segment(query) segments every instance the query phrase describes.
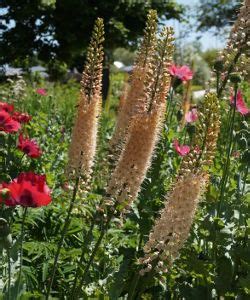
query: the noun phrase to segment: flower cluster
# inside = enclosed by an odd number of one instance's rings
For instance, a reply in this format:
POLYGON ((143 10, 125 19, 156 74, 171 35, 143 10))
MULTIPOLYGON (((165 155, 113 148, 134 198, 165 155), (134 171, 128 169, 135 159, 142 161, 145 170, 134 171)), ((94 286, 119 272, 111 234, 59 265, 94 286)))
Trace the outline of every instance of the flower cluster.
MULTIPOLYGON (((0 102, 0 131, 2 131, 6 133, 17 133, 21 128, 21 124, 29 123, 32 118, 29 114, 17 111, 14 111, 14 105, 6 103, 7 102, 0 102)), ((19 135, 19 136, 17 148, 23 152, 23 153, 32 158, 36 158, 40 157, 42 153, 39 147, 36 142, 32 139, 25 138, 24 139, 22 134, 19 135)))
MULTIPOLYGON (((50 191, 46 183, 46 179, 44 175, 39 175, 32 172, 23 173, 22 171, 15 179, 8 183, 4 182, 0 183, 0 204, 4 204, 7 206, 15 206, 20 205, 24 207, 36 207, 48 205, 51 201, 50 191)), ((0 131, 7 133, 17 133, 21 128, 22 124, 28 123, 31 119, 31 116, 25 113, 14 111, 14 105, 3 102, 0 102, 0 131)), ((36 158, 40 157, 42 152, 37 144, 33 139, 25 138, 21 132, 18 138, 17 149, 18 149, 31 158, 36 158)))
POLYGON ((28 123, 31 119, 32 117, 26 113, 22 113, 17 111, 14 111, 14 105, 6 103, 7 102, 0 102, 0 131, 3 131, 9 133, 14 133, 18 131, 21 127, 21 123, 28 123))

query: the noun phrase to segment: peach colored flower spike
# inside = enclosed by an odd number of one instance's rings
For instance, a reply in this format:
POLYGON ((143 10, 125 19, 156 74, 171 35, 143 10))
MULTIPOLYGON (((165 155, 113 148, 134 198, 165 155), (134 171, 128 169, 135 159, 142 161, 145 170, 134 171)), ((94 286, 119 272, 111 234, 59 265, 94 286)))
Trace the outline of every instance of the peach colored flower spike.
POLYGON ((96 151, 98 124, 101 112, 101 97, 102 75, 103 48, 102 44, 104 40, 104 28, 102 19, 98 18, 96 21, 87 54, 87 61, 82 76, 80 98, 78 104, 77 112, 72 132, 72 139, 70 144, 68 157, 69 157, 66 173, 67 176, 75 175, 77 176, 81 175, 86 179, 88 179, 91 173, 96 151))

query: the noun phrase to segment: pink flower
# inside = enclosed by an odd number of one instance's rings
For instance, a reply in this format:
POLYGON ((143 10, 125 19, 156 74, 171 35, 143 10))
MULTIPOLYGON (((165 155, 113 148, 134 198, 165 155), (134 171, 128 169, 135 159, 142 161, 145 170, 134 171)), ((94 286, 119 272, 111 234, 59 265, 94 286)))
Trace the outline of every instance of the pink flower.
POLYGON ((14 106, 5 102, 0 102, 0 110, 3 110, 9 113, 13 112, 14 108, 14 106))
POLYGON ((20 150, 26 154, 30 157, 32 158, 36 158, 40 157, 42 153, 39 147, 36 142, 36 141, 29 139, 24 139, 22 135, 23 134, 20 134, 18 142, 18 146, 17 146, 19 150, 20 150))
POLYGON ((188 66, 185 65, 181 66, 177 66, 173 64, 169 69, 170 74, 174 77, 176 77, 180 79, 182 81, 188 81, 192 79, 193 77, 193 73, 188 66))
POLYGON ((45 96, 47 95, 47 91, 46 90, 42 88, 38 88, 36 91, 36 93, 40 95, 45 96))
POLYGON ((188 154, 190 151, 190 147, 187 145, 180 145, 178 141, 178 140, 175 139, 173 142, 173 146, 176 151, 180 156, 184 156, 188 154))
POLYGON ((32 118, 31 116, 26 113, 16 112, 14 112, 12 116, 13 119, 21 123, 28 123, 32 118))
POLYGON ((187 123, 191 123, 195 122, 198 118, 198 116, 197 109, 193 108, 193 109, 185 114, 185 119, 187 123))
MULTIPOLYGON (((236 98, 236 110, 242 115, 247 115, 250 111, 250 109, 249 109, 244 101, 242 94, 240 90, 238 90, 236 98)), ((234 105, 234 97, 235 96, 231 95, 230 102, 231 105, 234 105)))
POLYGON ((3 131, 8 133, 12 133, 17 132, 20 128, 21 127, 20 123, 12 119, 10 115, 5 110, 1 110, 3 111, 0 111, 0 131, 3 131))

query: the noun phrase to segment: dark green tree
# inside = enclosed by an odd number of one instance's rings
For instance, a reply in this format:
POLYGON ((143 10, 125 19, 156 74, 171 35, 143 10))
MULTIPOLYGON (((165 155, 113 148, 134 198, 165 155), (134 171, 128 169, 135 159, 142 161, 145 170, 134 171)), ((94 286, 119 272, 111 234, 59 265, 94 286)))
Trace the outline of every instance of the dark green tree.
POLYGON ((0 64, 9 63, 17 65, 27 63, 27 59, 31 61, 35 55, 44 60, 48 60, 53 46, 53 29, 51 25, 51 15, 53 10, 52 6, 41 0, 0 0, 0 64))
POLYGON ((37 55, 39 59, 46 61, 53 59, 65 62, 71 67, 77 66, 81 66, 89 40, 89 36, 93 26, 94 20, 98 17, 104 18, 106 35, 105 49, 107 49, 106 56, 109 57, 115 47, 133 47, 137 42, 143 31, 146 16, 148 9, 153 8, 157 10, 161 20, 173 18, 180 19, 183 11, 183 7, 179 5, 173 0, 166 1, 152 0, 145 1, 131 0, 51 0, 1 0, 1 12, 0 19, 1 29, 0 43, 1 41, 0 56, 0 63, 12 63, 18 59, 24 59, 33 55, 37 55))

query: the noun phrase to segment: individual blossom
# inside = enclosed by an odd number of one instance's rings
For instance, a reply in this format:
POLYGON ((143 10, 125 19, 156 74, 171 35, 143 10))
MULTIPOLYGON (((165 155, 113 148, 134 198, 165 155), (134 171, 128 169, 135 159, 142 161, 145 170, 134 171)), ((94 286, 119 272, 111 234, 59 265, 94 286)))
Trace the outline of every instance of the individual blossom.
POLYGON ((5 110, 1 110, 3 111, 0 111, 0 131, 3 131, 8 133, 12 133, 17 132, 20 128, 21 127, 20 123, 12 119, 10 115, 5 110))
POLYGON ((14 108, 14 105, 9 104, 5 102, 0 102, 0 110, 3 110, 9 113, 13 112, 14 108))
MULTIPOLYGON (((237 91, 236 100, 236 109, 241 115, 245 115, 249 114, 250 110, 247 106, 245 102, 244 101, 243 96, 240 90, 237 91)), ((232 94, 230 100, 231 105, 234 105, 234 97, 232 94)))
POLYGON ((4 202, 8 206, 13 206, 20 205, 24 207, 39 207, 48 205, 51 201, 50 190, 46 183, 46 179, 45 175, 40 175, 30 172, 26 173, 22 173, 15 179, 9 183, 2 183, 0 191, 0 202, 4 202))
POLYGON ((187 155, 190 151, 190 147, 187 145, 180 145, 177 139, 176 138, 173 142, 173 146, 176 151, 180 156, 184 156, 187 155))
POLYGON ((18 149, 25 153, 27 155, 32 158, 37 158, 41 156, 42 152, 38 145, 37 145, 36 141, 32 140, 27 138, 25 139, 22 134, 20 134, 17 147, 18 147, 18 149))
POLYGON ((185 119, 187 123, 192 123, 196 121, 197 121, 198 117, 197 109, 195 108, 194 108, 190 111, 188 111, 185 115, 185 119))
POLYGON ((12 116, 12 118, 20 123, 28 123, 32 118, 32 116, 28 115, 30 114, 18 112, 14 112, 12 116))
POLYGON ((184 65, 182 66, 178 66, 174 64, 172 64, 169 69, 169 71, 172 76, 177 78, 181 80, 182 81, 188 81, 192 79, 193 77, 193 73, 188 66, 184 65))
POLYGON ((42 96, 46 96, 47 95, 47 91, 43 88, 38 88, 36 91, 36 93, 42 96))

